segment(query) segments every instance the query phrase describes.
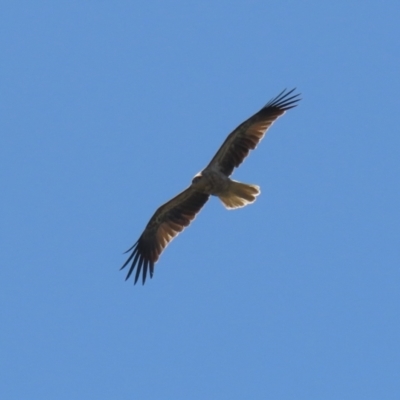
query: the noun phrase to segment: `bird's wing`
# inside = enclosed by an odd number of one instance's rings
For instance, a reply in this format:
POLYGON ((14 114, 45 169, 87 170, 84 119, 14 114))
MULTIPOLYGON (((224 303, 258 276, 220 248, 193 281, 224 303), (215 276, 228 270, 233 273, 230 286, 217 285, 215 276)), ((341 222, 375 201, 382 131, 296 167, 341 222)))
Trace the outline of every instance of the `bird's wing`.
POLYGON ((297 98, 300 94, 291 95, 295 89, 286 92, 285 90, 267 104, 258 112, 245 121, 232 132, 228 136, 209 164, 206 168, 210 168, 217 169, 228 176, 232 174, 234 168, 240 165, 251 150, 255 149, 258 144, 264 136, 266 132, 276 119, 282 115, 288 110, 296 106, 296 104, 301 99, 297 98))
POLYGON ((126 279, 128 279, 137 266, 134 283, 138 281, 141 272, 143 267, 142 280, 144 285, 148 269, 152 278, 154 271, 154 265, 165 248, 173 238, 179 234, 184 228, 188 226, 209 198, 210 195, 195 191, 192 187, 188 188, 166 203, 156 210, 139 239, 127 252, 132 251, 129 257, 121 269, 131 264, 126 279))

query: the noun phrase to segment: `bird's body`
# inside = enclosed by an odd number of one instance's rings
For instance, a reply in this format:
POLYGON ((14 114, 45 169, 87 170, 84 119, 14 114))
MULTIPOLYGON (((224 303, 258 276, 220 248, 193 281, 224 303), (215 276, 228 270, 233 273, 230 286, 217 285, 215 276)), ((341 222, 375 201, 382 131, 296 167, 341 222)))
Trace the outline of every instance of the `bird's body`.
POLYGON ((260 193, 259 187, 255 185, 250 185, 238 182, 231 179, 221 171, 214 167, 208 167, 193 178, 191 187, 195 190, 202 193, 219 197, 226 208, 231 209, 242 207, 254 201, 256 196, 260 193))
POLYGON ((259 186, 234 181, 230 177, 235 167, 239 166, 250 151, 256 147, 274 121, 288 110, 296 106, 299 100, 298 95, 289 96, 294 89, 288 92, 284 91, 270 102, 257 113, 241 124, 230 134, 206 168, 194 177, 190 186, 185 190, 159 208, 150 220, 140 238, 128 251, 133 251, 121 269, 132 263, 126 279, 127 280, 137 266, 134 283, 136 283, 143 268, 142 280, 144 285, 148 269, 152 278, 155 263, 164 249, 174 237, 186 227, 192 221, 211 195, 219 197, 226 209, 233 209, 245 206, 255 201, 256 197, 260 194, 259 186))
POLYGON ((215 168, 207 168, 195 176, 192 181, 192 187, 197 191, 211 195, 218 196, 225 192, 229 189, 230 183, 230 178, 219 171, 215 168))

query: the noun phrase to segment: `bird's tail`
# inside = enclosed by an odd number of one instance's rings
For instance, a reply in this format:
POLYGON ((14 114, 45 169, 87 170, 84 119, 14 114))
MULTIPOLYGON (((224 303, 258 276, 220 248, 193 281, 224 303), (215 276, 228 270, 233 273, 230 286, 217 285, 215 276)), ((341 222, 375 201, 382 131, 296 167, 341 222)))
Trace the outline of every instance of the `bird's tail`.
POLYGON ((229 188, 226 193, 219 195, 220 200, 227 209, 234 209, 238 208, 243 207, 254 202, 256 198, 260 193, 260 188, 256 185, 246 184, 232 180, 231 180, 229 188))

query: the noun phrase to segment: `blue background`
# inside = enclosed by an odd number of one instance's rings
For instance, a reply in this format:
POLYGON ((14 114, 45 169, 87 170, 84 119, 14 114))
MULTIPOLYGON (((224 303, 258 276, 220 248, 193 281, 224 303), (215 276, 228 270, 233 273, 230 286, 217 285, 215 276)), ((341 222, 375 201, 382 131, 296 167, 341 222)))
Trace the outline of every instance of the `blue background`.
POLYGON ((68 1, 4 2, 0 18, 1 43, 0 86, 0 219, 0 321, 0 396, 4 399, 400 399, 400 191, 399 178, 400 6, 398 1, 349 1, 328 2, 283 0, 278 2, 256 1, 68 1), (167 248, 157 265, 154 277, 143 286, 124 281, 125 273, 117 271, 127 257, 121 253, 135 242, 156 208, 189 185, 193 175, 206 166, 229 132, 282 90, 296 86, 302 94, 301 104, 276 122, 258 148, 234 174, 234 179, 260 185, 262 192, 253 206, 227 212, 216 198, 210 200, 192 225, 167 248))

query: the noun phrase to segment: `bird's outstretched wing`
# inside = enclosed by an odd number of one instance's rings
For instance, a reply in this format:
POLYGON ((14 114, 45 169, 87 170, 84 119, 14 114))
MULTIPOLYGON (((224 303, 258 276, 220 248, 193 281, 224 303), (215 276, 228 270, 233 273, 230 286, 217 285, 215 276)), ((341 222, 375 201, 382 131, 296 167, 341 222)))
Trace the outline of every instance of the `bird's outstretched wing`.
POLYGON ((121 269, 131 264, 126 279, 128 279, 136 267, 135 282, 136 285, 143 267, 142 280, 144 285, 148 269, 152 278, 154 271, 154 265, 162 252, 172 239, 180 233, 184 228, 188 226, 209 198, 210 195, 195 191, 191 186, 157 209, 139 239, 127 252, 132 251, 129 257, 121 269))
POLYGON ((258 112, 245 121, 232 132, 228 136, 209 164, 206 168, 215 168, 228 176, 232 174, 233 170, 241 164, 251 150, 255 149, 258 144, 265 135, 266 132, 276 119, 282 115, 288 110, 296 106, 296 104, 301 99, 297 98, 300 94, 291 95, 295 89, 286 92, 286 89, 269 102, 258 112))

